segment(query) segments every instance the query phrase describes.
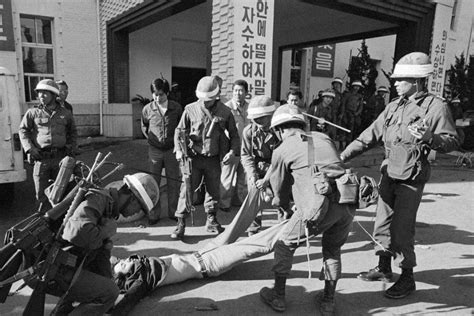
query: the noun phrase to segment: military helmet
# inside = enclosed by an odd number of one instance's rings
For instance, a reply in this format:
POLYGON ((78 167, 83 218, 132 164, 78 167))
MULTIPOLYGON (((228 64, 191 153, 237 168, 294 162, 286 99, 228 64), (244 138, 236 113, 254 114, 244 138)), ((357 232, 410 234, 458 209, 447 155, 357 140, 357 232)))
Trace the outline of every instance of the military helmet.
POLYGON ((296 106, 291 105, 285 104, 276 109, 271 121, 271 128, 274 128, 280 125, 287 123, 299 123, 304 127, 306 126, 306 122, 302 113, 300 109, 296 106))
POLYGON ((44 79, 40 81, 39 81, 34 90, 37 92, 40 91, 47 91, 51 92, 56 95, 59 95, 59 88, 55 81, 51 79, 44 79))
POLYGON ((351 85, 352 86, 358 86, 362 88, 364 87, 361 81, 360 80, 356 80, 352 82, 351 85))
POLYGON ((433 71, 433 67, 430 60, 429 56, 427 54, 420 52, 412 52, 402 57, 396 64, 391 78, 424 78, 429 76, 433 71))
POLYGON ((330 97, 335 98, 335 93, 333 89, 327 89, 323 91, 321 95, 323 97, 330 97))
POLYGON ((148 174, 144 173, 136 173, 132 175, 125 175, 123 181, 136 197, 140 203, 143 209, 148 214, 152 208, 158 203, 159 199, 159 186, 154 177, 148 174))
POLYGON ((215 76, 205 76, 199 80, 195 93, 197 98, 203 101, 211 101, 216 99, 219 95, 220 90, 218 81, 215 76))
POLYGON ((383 92, 387 93, 389 92, 387 88, 384 86, 380 86, 377 90, 377 92, 383 92))
POLYGON ((270 97, 261 95, 262 96, 257 96, 253 98, 252 99, 249 104, 248 109, 248 113, 247 118, 250 119, 254 119, 265 116, 270 116, 275 112, 276 108, 274 104, 274 103, 270 97))
POLYGON ((334 83, 340 83, 341 85, 343 84, 343 80, 341 78, 337 77, 335 77, 332 81, 331 83, 333 84, 334 83))

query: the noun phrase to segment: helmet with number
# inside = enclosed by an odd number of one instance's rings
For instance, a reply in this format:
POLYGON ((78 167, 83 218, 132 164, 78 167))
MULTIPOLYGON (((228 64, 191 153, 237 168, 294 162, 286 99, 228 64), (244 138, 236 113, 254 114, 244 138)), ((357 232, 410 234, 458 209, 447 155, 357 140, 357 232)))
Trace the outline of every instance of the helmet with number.
POLYGON ((303 128, 306 126, 306 122, 302 113, 300 109, 296 106, 285 104, 276 109, 271 121, 271 128, 274 128, 280 125, 288 123, 297 123, 301 124, 303 128))
POLYGON ((330 97, 335 98, 335 93, 333 89, 327 89, 323 91, 321 95, 323 97, 330 97))
POLYGON ((55 81, 51 79, 44 79, 40 81, 39 81, 35 88, 35 90, 36 92, 41 91, 47 91, 51 92, 56 95, 59 95, 59 88, 55 81))
POLYGON ((140 203, 144 211, 148 214, 153 207, 158 203, 159 199, 159 186, 154 177, 148 174, 144 173, 138 173, 131 175, 125 175, 123 181, 133 193, 140 203))
POLYGON ((424 78, 429 76, 433 71, 433 67, 430 60, 429 56, 427 54, 420 52, 412 52, 402 57, 396 64, 391 78, 424 78))
POLYGON ((252 99, 249 104, 248 109, 248 119, 254 119, 265 116, 270 116, 275 112, 276 108, 274 104, 274 103, 270 97, 261 95, 262 96, 257 96, 253 98, 252 99))

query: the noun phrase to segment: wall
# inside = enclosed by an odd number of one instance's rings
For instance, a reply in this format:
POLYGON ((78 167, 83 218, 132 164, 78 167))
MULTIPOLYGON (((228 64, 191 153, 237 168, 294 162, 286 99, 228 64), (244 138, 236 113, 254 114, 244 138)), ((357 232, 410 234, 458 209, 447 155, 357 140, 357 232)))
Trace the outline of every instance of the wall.
POLYGON ((453 28, 451 30, 448 35, 449 43, 448 41, 447 53, 446 57, 448 61, 448 65, 454 65, 455 61, 455 57, 459 57, 463 52, 465 57, 470 55, 474 55, 474 31, 473 27, 474 21, 474 1, 470 0, 458 0, 453 28))
POLYGON ((59 0, 12 0, 13 10, 13 18, 15 37, 16 57, 18 61, 10 70, 16 74, 20 91, 20 99, 24 101, 24 86, 22 72, 21 39, 20 14, 24 14, 54 18, 53 30, 55 80, 63 79, 69 84, 69 94, 68 101, 73 105, 76 122, 78 126, 78 133, 83 136, 95 135, 99 134, 99 106, 100 102, 99 49, 97 9, 95 0, 77 0, 73 1, 59 0))
POLYGON ((161 72, 166 80, 172 81, 171 72, 173 66, 197 68, 206 68, 207 56, 207 32, 206 23, 196 23, 206 17, 204 15, 206 4, 202 4, 165 19, 151 25, 129 34, 130 60, 130 96, 132 97, 139 94, 145 97, 151 98, 150 87, 151 80, 161 77, 161 72))

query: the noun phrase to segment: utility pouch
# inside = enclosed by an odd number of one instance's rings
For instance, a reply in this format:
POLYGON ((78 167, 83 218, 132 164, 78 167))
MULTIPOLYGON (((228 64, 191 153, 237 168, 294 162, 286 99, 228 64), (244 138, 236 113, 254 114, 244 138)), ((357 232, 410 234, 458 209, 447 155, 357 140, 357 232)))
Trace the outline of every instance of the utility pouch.
POLYGON ((340 177, 336 179, 336 185, 339 192, 339 199, 338 204, 354 204, 358 203, 359 183, 357 176, 351 169, 346 169, 346 173, 340 177))
MULTIPOLYGON (((313 186, 314 184, 315 193, 323 195, 328 196, 333 192, 331 185, 330 180, 327 175, 323 172, 315 171, 311 171, 313 186)), ((315 165, 311 168, 315 168, 317 169, 315 165)))
POLYGON ((421 149, 420 145, 416 144, 399 142, 395 141, 397 142, 392 142, 391 146, 387 146, 387 152, 386 152, 388 161, 387 168, 387 172, 390 177, 394 179, 402 180, 406 180, 413 176, 413 179, 420 170, 421 166, 420 156, 421 158, 421 149))

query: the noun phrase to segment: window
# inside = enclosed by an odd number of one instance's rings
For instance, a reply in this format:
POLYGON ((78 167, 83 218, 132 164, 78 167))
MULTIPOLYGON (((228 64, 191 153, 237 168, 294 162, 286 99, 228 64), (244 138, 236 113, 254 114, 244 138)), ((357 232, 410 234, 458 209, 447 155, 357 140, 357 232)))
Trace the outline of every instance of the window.
POLYGON ((450 28, 451 30, 455 30, 456 24, 456 17, 458 5, 458 0, 454 0, 452 11, 451 21, 450 24, 450 28))
POLYGON ((36 99, 35 87, 38 82, 43 79, 54 79, 54 67, 52 35, 52 19, 38 17, 24 16, 20 16, 21 25, 22 47, 25 99, 27 103, 36 99))

